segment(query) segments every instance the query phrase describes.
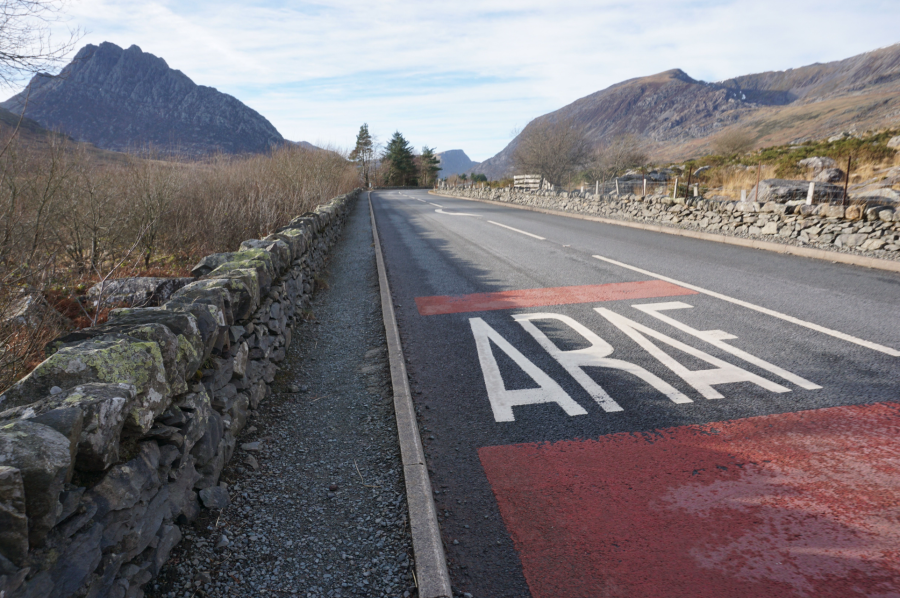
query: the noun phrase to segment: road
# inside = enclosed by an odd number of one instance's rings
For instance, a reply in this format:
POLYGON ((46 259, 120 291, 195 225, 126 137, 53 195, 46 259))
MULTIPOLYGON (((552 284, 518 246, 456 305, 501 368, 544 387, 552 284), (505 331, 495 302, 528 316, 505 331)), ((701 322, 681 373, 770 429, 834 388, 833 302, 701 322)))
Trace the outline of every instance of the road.
POLYGON ((477 597, 714 596, 900 596, 900 367, 900 275, 410 191, 371 193, 454 586, 477 597))

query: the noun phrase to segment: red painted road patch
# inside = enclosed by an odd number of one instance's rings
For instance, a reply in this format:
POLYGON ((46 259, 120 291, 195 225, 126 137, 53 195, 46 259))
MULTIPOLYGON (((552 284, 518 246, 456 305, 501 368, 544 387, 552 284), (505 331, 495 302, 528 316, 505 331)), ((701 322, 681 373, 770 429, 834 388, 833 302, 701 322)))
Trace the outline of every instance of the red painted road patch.
POLYGON ((665 281, 653 280, 647 281, 517 290, 487 293, 480 293, 457 296, 441 296, 419 297, 415 300, 420 314, 424 316, 545 306, 620 300, 629 300, 698 294, 697 292, 665 281))
POLYGON ((873 405, 841 407, 674 428, 643 434, 620 433, 591 440, 481 448, 479 454, 523 566, 525 577, 535 598, 618 596, 627 597, 900 597, 900 404, 882 403, 873 405))

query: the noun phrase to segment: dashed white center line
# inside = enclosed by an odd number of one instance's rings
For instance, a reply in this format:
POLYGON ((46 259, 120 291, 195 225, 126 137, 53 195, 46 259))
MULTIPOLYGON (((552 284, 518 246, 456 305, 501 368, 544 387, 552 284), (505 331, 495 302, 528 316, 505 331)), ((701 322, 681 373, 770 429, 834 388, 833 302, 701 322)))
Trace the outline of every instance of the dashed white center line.
POLYGON ((431 204, 430 205, 434 206, 438 208, 443 208, 443 206, 432 202, 426 202, 431 204))
POLYGON ((497 226, 505 228, 512 231, 532 237, 539 240, 546 240, 545 238, 528 232, 493 221, 488 221, 488 222, 497 226))
POLYGON ((598 255, 593 255, 594 258, 637 272, 693 290, 773 317, 855 344, 895 357, 900 357, 900 351, 886 346, 862 339, 834 330, 779 312, 738 299, 655 273, 598 255))

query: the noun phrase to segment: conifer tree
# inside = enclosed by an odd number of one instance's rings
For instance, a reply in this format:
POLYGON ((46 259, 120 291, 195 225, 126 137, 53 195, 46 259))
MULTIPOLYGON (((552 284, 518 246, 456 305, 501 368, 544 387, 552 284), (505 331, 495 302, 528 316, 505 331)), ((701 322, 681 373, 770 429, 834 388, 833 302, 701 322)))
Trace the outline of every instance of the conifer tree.
POLYGON ((386 177, 388 185, 395 186, 407 186, 417 184, 416 167, 411 146, 399 131, 396 131, 387 145, 383 157, 387 170, 386 177))
POLYGON ((369 179, 370 170, 374 156, 374 141, 369 132, 367 123, 364 123, 360 128, 356 141, 356 145, 349 157, 352 161, 356 162, 362 179, 367 189, 370 186, 369 179))
POLYGON ((434 183, 437 174, 440 170, 440 159, 434 153, 434 148, 430 148, 426 146, 422 148, 422 152, 420 158, 420 168, 421 178, 423 185, 428 186, 434 183))

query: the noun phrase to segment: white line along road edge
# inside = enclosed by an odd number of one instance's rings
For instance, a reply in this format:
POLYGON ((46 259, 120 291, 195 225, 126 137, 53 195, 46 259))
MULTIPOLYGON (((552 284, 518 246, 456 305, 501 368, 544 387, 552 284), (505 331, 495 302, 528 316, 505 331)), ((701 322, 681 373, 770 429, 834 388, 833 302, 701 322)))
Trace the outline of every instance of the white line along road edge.
POLYGON ((862 339, 778 312, 767 308, 683 282, 630 265, 598 255, 591 256, 602 261, 684 287, 767 315, 852 343, 895 357, 900 357, 900 351, 886 346, 862 339))
POLYGON ((396 419, 403 466, 415 560, 418 594, 419 598, 452 598, 452 591, 430 481, 410 390, 401 343, 374 214, 370 191, 368 197, 379 281, 382 310, 389 356, 396 419))
POLYGON ((545 238, 522 230, 506 225, 496 222, 488 220, 488 222, 494 225, 508 229, 534 238, 540 240, 546 240, 545 238))

